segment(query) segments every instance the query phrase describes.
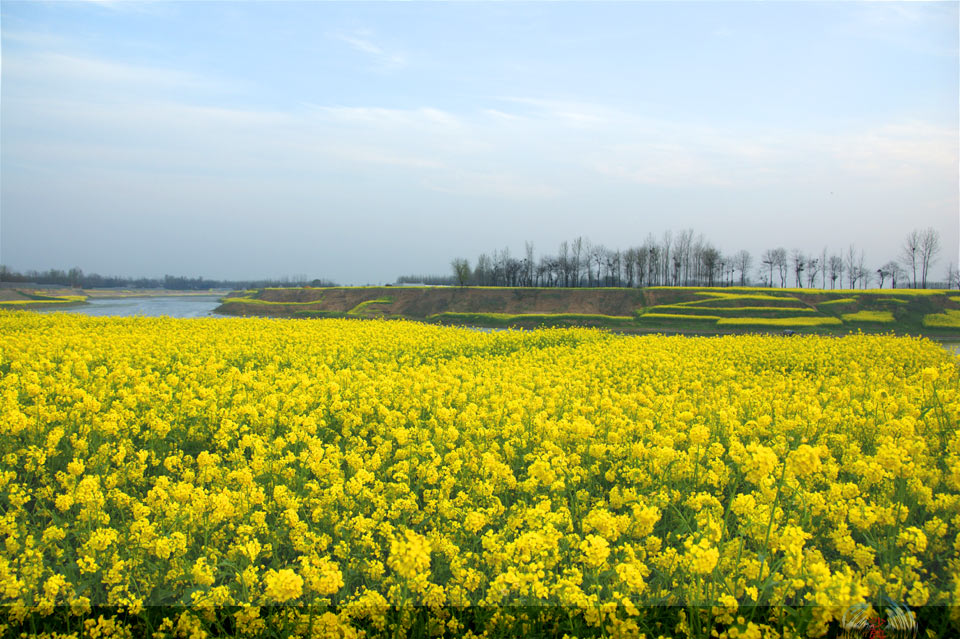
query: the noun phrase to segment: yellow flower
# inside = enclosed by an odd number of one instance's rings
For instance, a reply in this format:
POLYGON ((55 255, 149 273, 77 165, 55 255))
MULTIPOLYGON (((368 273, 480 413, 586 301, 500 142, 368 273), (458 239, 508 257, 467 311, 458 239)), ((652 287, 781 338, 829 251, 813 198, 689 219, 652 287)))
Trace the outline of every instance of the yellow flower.
POLYGON ((698 424, 692 427, 689 432, 688 437, 691 444, 696 445, 703 445, 709 440, 710 432, 706 426, 698 424))
POLYGON ((610 548, 608 542, 603 537, 592 534, 586 535, 580 545, 580 549, 583 555, 583 561, 589 566, 596 568, 604 565, 610 553, 610 548))
POLYGON ((302 593, 303 583, 303 579, 291 569, 283 569, 279 571, 273 570, 268 571, 264 578, 265 586, 265 594, 270 600, 281 603, 300 597, 302 593))
POLYGON ((711 545, 706 540, 702 540, 696 544, 690 544, 686 557, 691 567, 692 572, 703 575, 711 573, 717 564, 719 557, 719 552, 717 548, 711 545))
POLYGON ((404 534, 404 540, 392 540, 388 562, 388 566, 403 578, 412 579, 429 572, 431 548, 428 539, 408 529, 404 534))

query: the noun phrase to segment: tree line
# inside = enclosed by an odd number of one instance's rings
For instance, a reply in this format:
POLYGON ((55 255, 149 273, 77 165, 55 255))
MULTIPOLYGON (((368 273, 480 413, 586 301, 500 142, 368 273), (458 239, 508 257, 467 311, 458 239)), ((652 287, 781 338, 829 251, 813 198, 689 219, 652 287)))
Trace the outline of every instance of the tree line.
POLYGON ((50 269, 46 271, 28 270, 21 273, 0 264, 0 283, 31 284, 89 289, 98 288, 133 288, 179 290, 236 289, 263 288, 269 287, 336 286, 336 283, 323 279, 309 279, 305 276, 285 277, 278 279, 246 280, 217 280, 200 277, 191 278, 182 276, 166 275, 162 278, 136 278, 113 276, 104 276, 94 273, 85 273, 79 268, 72 268, 68 270, 50 269))
POLYGON ((935 229, 913 230, 904 240, 898 256, 875 268, 866 266, 863 252, 851 244, 845 251, 811 253, 779 247, 764 250, 757 262, 747 249, 726 254, 691 229, 676 233, 667 230, 659 239, 650 234, 642 244, 624 250, 608 248, 582 237, 562 242, 555 254, 536 257, 533 243, 526 241, 523 255, 514 257, 506 247, 479 255, 472 266, 466 258, 453 258, 449 275, 399 277, 398 283, 524 287, 605 287, 762 285, 770 287, 823 288, 867 288, 873 284, 895 288, 960 287, 960 275, 953 263, 949 265, 945 281, 931 281, 932 269, 942 248, 939 234, 935 229))

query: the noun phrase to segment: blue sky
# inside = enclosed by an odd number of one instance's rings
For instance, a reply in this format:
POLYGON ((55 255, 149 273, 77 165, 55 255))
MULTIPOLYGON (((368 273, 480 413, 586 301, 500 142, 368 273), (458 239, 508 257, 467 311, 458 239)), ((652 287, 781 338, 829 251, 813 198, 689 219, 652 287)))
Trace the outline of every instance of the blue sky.
POLYGON ((626 248, 669 229, 694 228, 725 252, 783 247, 814 252, 861 247, 873 268, 895 256, 905 234, 914 228, 932 226, 941 232, 945 248, 935 275, 959 258, 958 145, 958 3, 607 3, 2 2, 0 262, 17 269, 77 267, 106 274, 256 277, 304 274, 349 283, 387 283, 400 274, 447 272, 450 259, 533 242, 539 253, 553 253, 560 241, 580 235, 613 248, 626 248))

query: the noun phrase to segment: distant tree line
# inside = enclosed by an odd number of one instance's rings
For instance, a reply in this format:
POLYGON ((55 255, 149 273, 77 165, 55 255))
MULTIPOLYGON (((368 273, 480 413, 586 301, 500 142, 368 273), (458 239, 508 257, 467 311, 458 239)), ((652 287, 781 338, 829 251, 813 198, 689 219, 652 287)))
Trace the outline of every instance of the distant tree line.
POLYGON ((289 278, 254 280, 216 280, 199 277, 191 278, 180 276, 166 275, 162 278, 133 278, 84 273, 80 268, 72 268, 68 270, 51 269, 46 271, 29 270, 22 273, 0 265, 0 283, 35 284, 49 286, 60 286, 76 288, 133 288, 183 290, 232 289, 261 288, 269 287, 336 286, 334 282, 323 279, 309 279, 305 276, 289 278))
POLYGON ((456 277, 452 275, 405 275, 397 278, 396 284, 430 285, 435 286, 449 286, 458 284, 456 277))
POLYGON ((753 285, 805 288, 867 288, 875 284, 880 288, 941 288, 960 287, 960 275, 953 263, 948 267, 946 281, 931 282, 930 275, 941 248, 940 236, 935 229, 913 230, 902 243, 899 256, 875 269, 866 267, 863 251, 851 244, 845 251, 810 253, 778 247, 764 251, 756 264, 749 250, 725 253, 691 229, 675 234, 668 230, 659 239, 650 234, 642 244, 622 250, 607 248, 582 237, 562 242, 556 254, 535 256, 533 243, 526 241, 523 255, 514 257, 508 247, 479 255, 473 265, 465 257, 451 260, 451 275, 402 276, 397 283, 523 287, 740 286, 753 285))

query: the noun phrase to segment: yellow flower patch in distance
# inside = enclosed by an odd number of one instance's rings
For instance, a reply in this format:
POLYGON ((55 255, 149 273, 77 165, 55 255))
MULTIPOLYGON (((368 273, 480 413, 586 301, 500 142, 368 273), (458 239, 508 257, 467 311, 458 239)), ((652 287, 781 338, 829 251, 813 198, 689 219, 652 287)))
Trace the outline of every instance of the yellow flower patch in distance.
POLYGON ((933 327, 960 328, 960 310, 948 309, 942 313, 925 315, 922 322, 924 327, 933 327))
POLYGON ((842 323, 840 319, 833 317, 797 317, 775 318, 739 317, 741 318, 722 318, 717 323, 718 325, 741 326, 753 325, 760 326, 818 326, 841 325, 842 323))
POLYGON ((639 319, 653 318, 666 319, 679 319, 702 320, 710 320, 714 321, 720 319, 720 316, 715 315, 693 314, 663 313, 661 312, 646 312, 638 316, 639 319))
POLYGON ((678 337, 618 335, 584 328, 489 332, 400 321, 124 318, 0 311, 0 589, 6 634, 106 636, 221 636, 225 627, 243 636, 425 636, 562 634, 581 637, 687 634, 766 632, 775 621, 795 636, 823 636, 847 605, 892 599, 918 607, 921 624, 957 634, 955 569, 960 565, 960 377, 956 358, 932 341, 887 335, 678 337), (756 605, 791 608, 786 620, 736 616, 756 605), (695 629, 688 614, 695 606, 702 616, 695 629))
POLYGON ((757 311, 802 312, 800 313, 815 312, 814 308, 804 307, 782 306, 755 306, 725 307, 707 306, 700 304, 695 305, 685 304, 676 304, 672 305, 662 305, 650 307, 654 311, 685 309, 699 311, 734 313, 757 311))
POLYGON ((842 298, 834 299, 823 301, 818 303, 818 306, 825 306, 839 304, 852 304, 858 301, 856 298, 848 297, 846 298, 842 298))
POLYGON ((862 310, 855 313, 842 314, 841 317, 845 322, 861 322, 884 323, 891 323, 895 319, 892 312, 888 311, 880 311, 862 310))

